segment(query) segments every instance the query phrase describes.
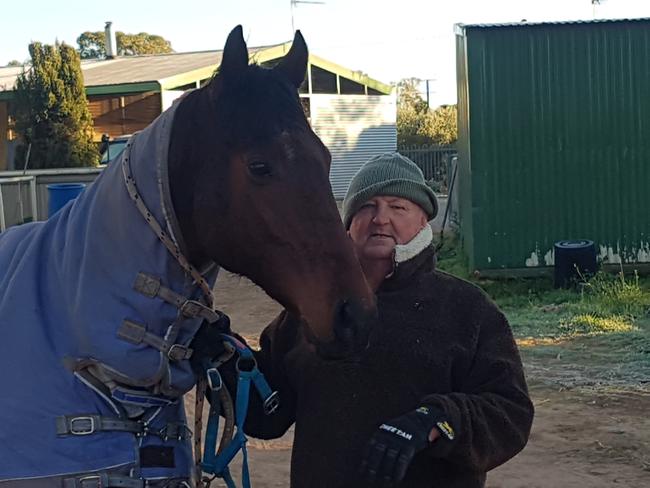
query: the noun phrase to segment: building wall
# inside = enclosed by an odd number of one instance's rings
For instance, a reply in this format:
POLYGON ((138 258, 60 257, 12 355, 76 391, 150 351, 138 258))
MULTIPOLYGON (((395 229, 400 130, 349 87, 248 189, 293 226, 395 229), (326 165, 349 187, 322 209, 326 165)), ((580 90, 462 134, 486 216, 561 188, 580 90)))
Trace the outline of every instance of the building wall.
POLYGON ((465 245, 474 270, 543 268, 554 264, 553 243, 565 239, 590 239, 595 241, 604 263, 650 263, 650 162, 650 21, 624 21, 572 24, 554 24, 467 28, 458 71, 459 85, 460 185, 463 235, 472 237, 465 245))
POLYGON ((145 93, 118 95, 94 95, 88 96, 89 108, 94 121, 95 137, 98 141, 103 133, 113 137, 126 134, 130 134, 143 129, 153 121, 162 112, 161 97, 159 92, 147 92, 145 93))
POLYGON ((365 161, 374 155, 395 151, 397 146, 396 115, 396 101, 394 95, 379 96, 351 95, 323 95, 315 94, 310 96, 310 111, 312 128, 332 153, 332 164, 330 174, 330 180, 335 197, 339 199, 343 198, 351 179, 365 161))

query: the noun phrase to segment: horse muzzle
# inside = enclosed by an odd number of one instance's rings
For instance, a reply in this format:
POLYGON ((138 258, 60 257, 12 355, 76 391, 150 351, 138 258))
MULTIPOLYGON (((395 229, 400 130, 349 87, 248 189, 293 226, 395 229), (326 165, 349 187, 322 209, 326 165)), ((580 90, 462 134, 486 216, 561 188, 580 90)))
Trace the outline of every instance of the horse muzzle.
POLYGON ((335 310, 333 327, 334 339, 328 342, 319 341, 316 346, 316 351, 323 359, 330 360, 350 359, 360 355, 368 348, 371 329, 376 320, 377 315, 375 306, 366 307, 355 301, 345 300, 338 303, 335 310))

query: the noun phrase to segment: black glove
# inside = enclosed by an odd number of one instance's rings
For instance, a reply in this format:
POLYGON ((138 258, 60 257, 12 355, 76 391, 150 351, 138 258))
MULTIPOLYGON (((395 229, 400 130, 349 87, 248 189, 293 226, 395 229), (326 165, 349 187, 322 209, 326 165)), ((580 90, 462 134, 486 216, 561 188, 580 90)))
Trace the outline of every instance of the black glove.
POLYGON ((204 321, 195 335, 193 340, 190 345, 193 351, 190 360, 191 366, 193 371, 197 377, 203 377, 205 374, 205 362, 214 360, 224 354, 226 350, 221 334, 227 334, 232 335, 232 331, 230 327, 230 319, 226 314, 220 313, 220 317, 216 322, 210 323, 204 321))
POLYGON ((430 445, 429 436, 434 428, 438 430, 441 436, 453 441, 454 431, 444 417, 444 413, 429 406, 422 406, 410 412, 381 424, 370 440, 366 447, 365 453, 360 469, 363 476, 372 481, 389 486, 399 483, 403 479, 412 460, 417 453, 430 445))

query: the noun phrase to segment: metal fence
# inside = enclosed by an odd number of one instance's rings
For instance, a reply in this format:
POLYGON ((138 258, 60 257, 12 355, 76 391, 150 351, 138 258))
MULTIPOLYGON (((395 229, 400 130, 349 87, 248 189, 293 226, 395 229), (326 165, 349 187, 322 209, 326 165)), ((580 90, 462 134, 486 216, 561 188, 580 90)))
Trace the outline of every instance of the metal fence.
POLYGON ((19 171, 0 171, 0 232, 8 227, 32 221, 47 219, 49 195, 46 185, 56 183, 81 183, 90 184, 101 172, 104 168, 71 168, 19 171))
POLYGON ((0 178, 0 232, 4 231, 8 226, 37 220, 37 211, 36 178, 33 176, 14 176, 16 177, 0 178))
POLYGON ((450 183, 451 175, 451 158, 456 155, 457 151, 454 145, 411 145, 399 147, 398 151, 403 155, 415 162, 423 172, 426 180, 432 183, 434 188, 438 193, 447 194, 450 183))

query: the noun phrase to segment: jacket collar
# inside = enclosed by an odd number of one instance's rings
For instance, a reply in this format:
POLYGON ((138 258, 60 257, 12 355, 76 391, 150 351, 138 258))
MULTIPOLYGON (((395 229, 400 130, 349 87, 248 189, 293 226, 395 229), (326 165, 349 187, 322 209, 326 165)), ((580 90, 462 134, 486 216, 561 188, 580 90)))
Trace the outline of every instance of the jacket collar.
POLYGON ((435 248, 432 241, 433 237, 431 228, 427 225, 419 234, 406 245, 398 245, 395 250, 394 257, 394 266, 393 271, 382 283, 377 291, 379 293, 406 287, 411 283, 416 276, 424 272, 433 270, 435 267, 435 248))

